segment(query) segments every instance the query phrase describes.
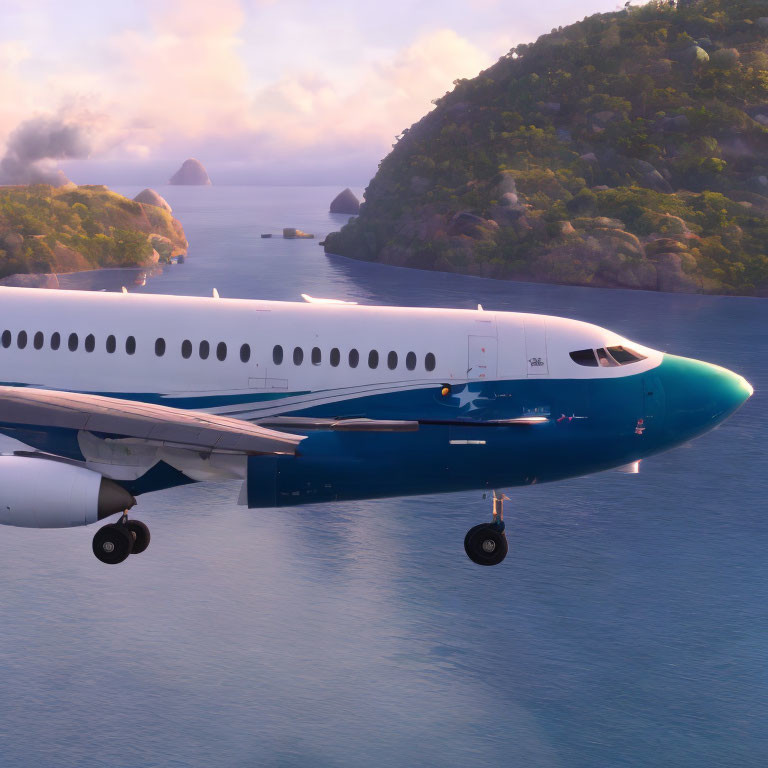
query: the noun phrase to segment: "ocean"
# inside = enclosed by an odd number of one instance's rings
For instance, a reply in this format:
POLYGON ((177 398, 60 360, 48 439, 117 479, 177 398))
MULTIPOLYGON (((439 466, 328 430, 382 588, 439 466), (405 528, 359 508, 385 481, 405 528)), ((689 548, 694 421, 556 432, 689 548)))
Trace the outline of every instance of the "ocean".
POLYGON ((768 764, 768 454, 768 301, 516 283, 386 267, 325 255, 318 242, 348 218, 326 213, 337 188, 162 187, 190 239, 189 259, 152 276, 114 270, 61 279, 69 287, 198 295, 298 300, 300 293, 370 303, 518 310, 563 315, 601 324, 650 346, 720 364, 743 374, 757 390, 745 407, 716 430, 682 448, 643 462, 639 475, 606 474, 512 491, 505 511, 510 551, 502 566, 481 569, 462 552, 466 529, 489 518, 490 502, 481 492, 252 511, 236 506, 239 483, 188 486, 142 497, 135 513, 152 527, 150 550, 114 569, 98 562, 89 550, 94 528, 46 531, 0 528, 0 764, 3 768, 268 767, 406 766, 538 768, 764 766, 768 764), (261 239, 290 225, 317 234, 316 240, 261 239))

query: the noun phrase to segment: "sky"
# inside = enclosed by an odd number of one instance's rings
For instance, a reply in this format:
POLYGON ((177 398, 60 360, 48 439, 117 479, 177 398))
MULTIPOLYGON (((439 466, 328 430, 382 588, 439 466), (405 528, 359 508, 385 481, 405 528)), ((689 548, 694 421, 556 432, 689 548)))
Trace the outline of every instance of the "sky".
POLYGON ((87 138, 88 157, 63 161, 65 172, 78 183, 163 183, 187 156, 197 157, 208 169, 214 183, 366 184, 400 132, 433 108, 431 102, 452 88, 453 80, 478 74, 517 44, 596 12, 615 10, 623 4, 614 0, 541 0, 525 3, 496 0, 390 0, 383 2, 336 0, 67 0, 0 0, 0 145, 7 147, 14 130, 30 119, 78 125, 87 138))

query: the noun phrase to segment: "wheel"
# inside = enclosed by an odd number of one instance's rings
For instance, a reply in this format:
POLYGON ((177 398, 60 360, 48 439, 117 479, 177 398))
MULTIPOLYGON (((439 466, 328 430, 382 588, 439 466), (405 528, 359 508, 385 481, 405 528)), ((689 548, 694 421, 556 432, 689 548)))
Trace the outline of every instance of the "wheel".
POLYGON ((145 551, 149 545, 151 537, 149 529, 146 524, 137 520, 131 519, 126 522, 124 527, 132 534, 133 539, 132 554, 139 554, 145 551))
POLYGON ((466 535, 464 543, 465 550, 469 558, 476 564, 487 566, 496 565, 502 562, 507 555, 508 547, 506 536, 494 524, 486 523, 471 528, 466 535))
POLYGON ((109 564, 117 564, 123 562, 131 553, 133 549, 133 535, 120 523, 103 526, 93 537, 93 552, 100 561, 109 564))

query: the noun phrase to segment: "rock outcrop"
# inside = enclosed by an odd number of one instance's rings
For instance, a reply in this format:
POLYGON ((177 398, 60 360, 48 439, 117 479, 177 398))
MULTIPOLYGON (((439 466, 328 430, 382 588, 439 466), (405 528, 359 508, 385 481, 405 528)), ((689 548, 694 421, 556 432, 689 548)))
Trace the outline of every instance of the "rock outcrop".
POLYGON ((150 188, 145 188, 132 199, 137 202, 162 208, 171 213, 172 209, 166 200, 154 190, 150 188))
POLYGON ((197 159, 189 158, 182 165, 177 172, 173 174, 169 181, 170 185, 211 185, 211 181, 205 168, 197 159))
POLYGON ((358 215, 360 208, 360 202, 350 188, 346 188, 334 198, 330 205, 330 213, 347 214, 358 215))

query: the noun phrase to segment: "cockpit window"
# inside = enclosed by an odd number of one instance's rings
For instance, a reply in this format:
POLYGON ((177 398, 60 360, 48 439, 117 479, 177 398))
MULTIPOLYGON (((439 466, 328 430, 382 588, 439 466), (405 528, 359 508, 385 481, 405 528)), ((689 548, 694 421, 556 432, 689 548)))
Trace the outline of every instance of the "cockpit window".
POLYGON ((643 355, 625 346, 615 346, 606 348, 590 349, 574 351, 569 353, 572 360, 579 365, 590 367, 612 367, 634 363, 647 358, 643 355))
POLYGON ((601 367, 611 367, 619 365, 606 351, 604 348, 598 348, 596 351, 598 359, 598 362, 601 367))
POLYGON ((611 356, 621 365, 627 364, 640 361, 647 358, 645 356, 635 351, 623 346, 615 346, 613 347, 608 347, 607 349, 611 356))
POLYGON ((584 366, 597 367, 598 363, 593 350, 591 349, 584 349, 586 350, 581 350, 570 352, 571 359, 578 364, 584 366))

